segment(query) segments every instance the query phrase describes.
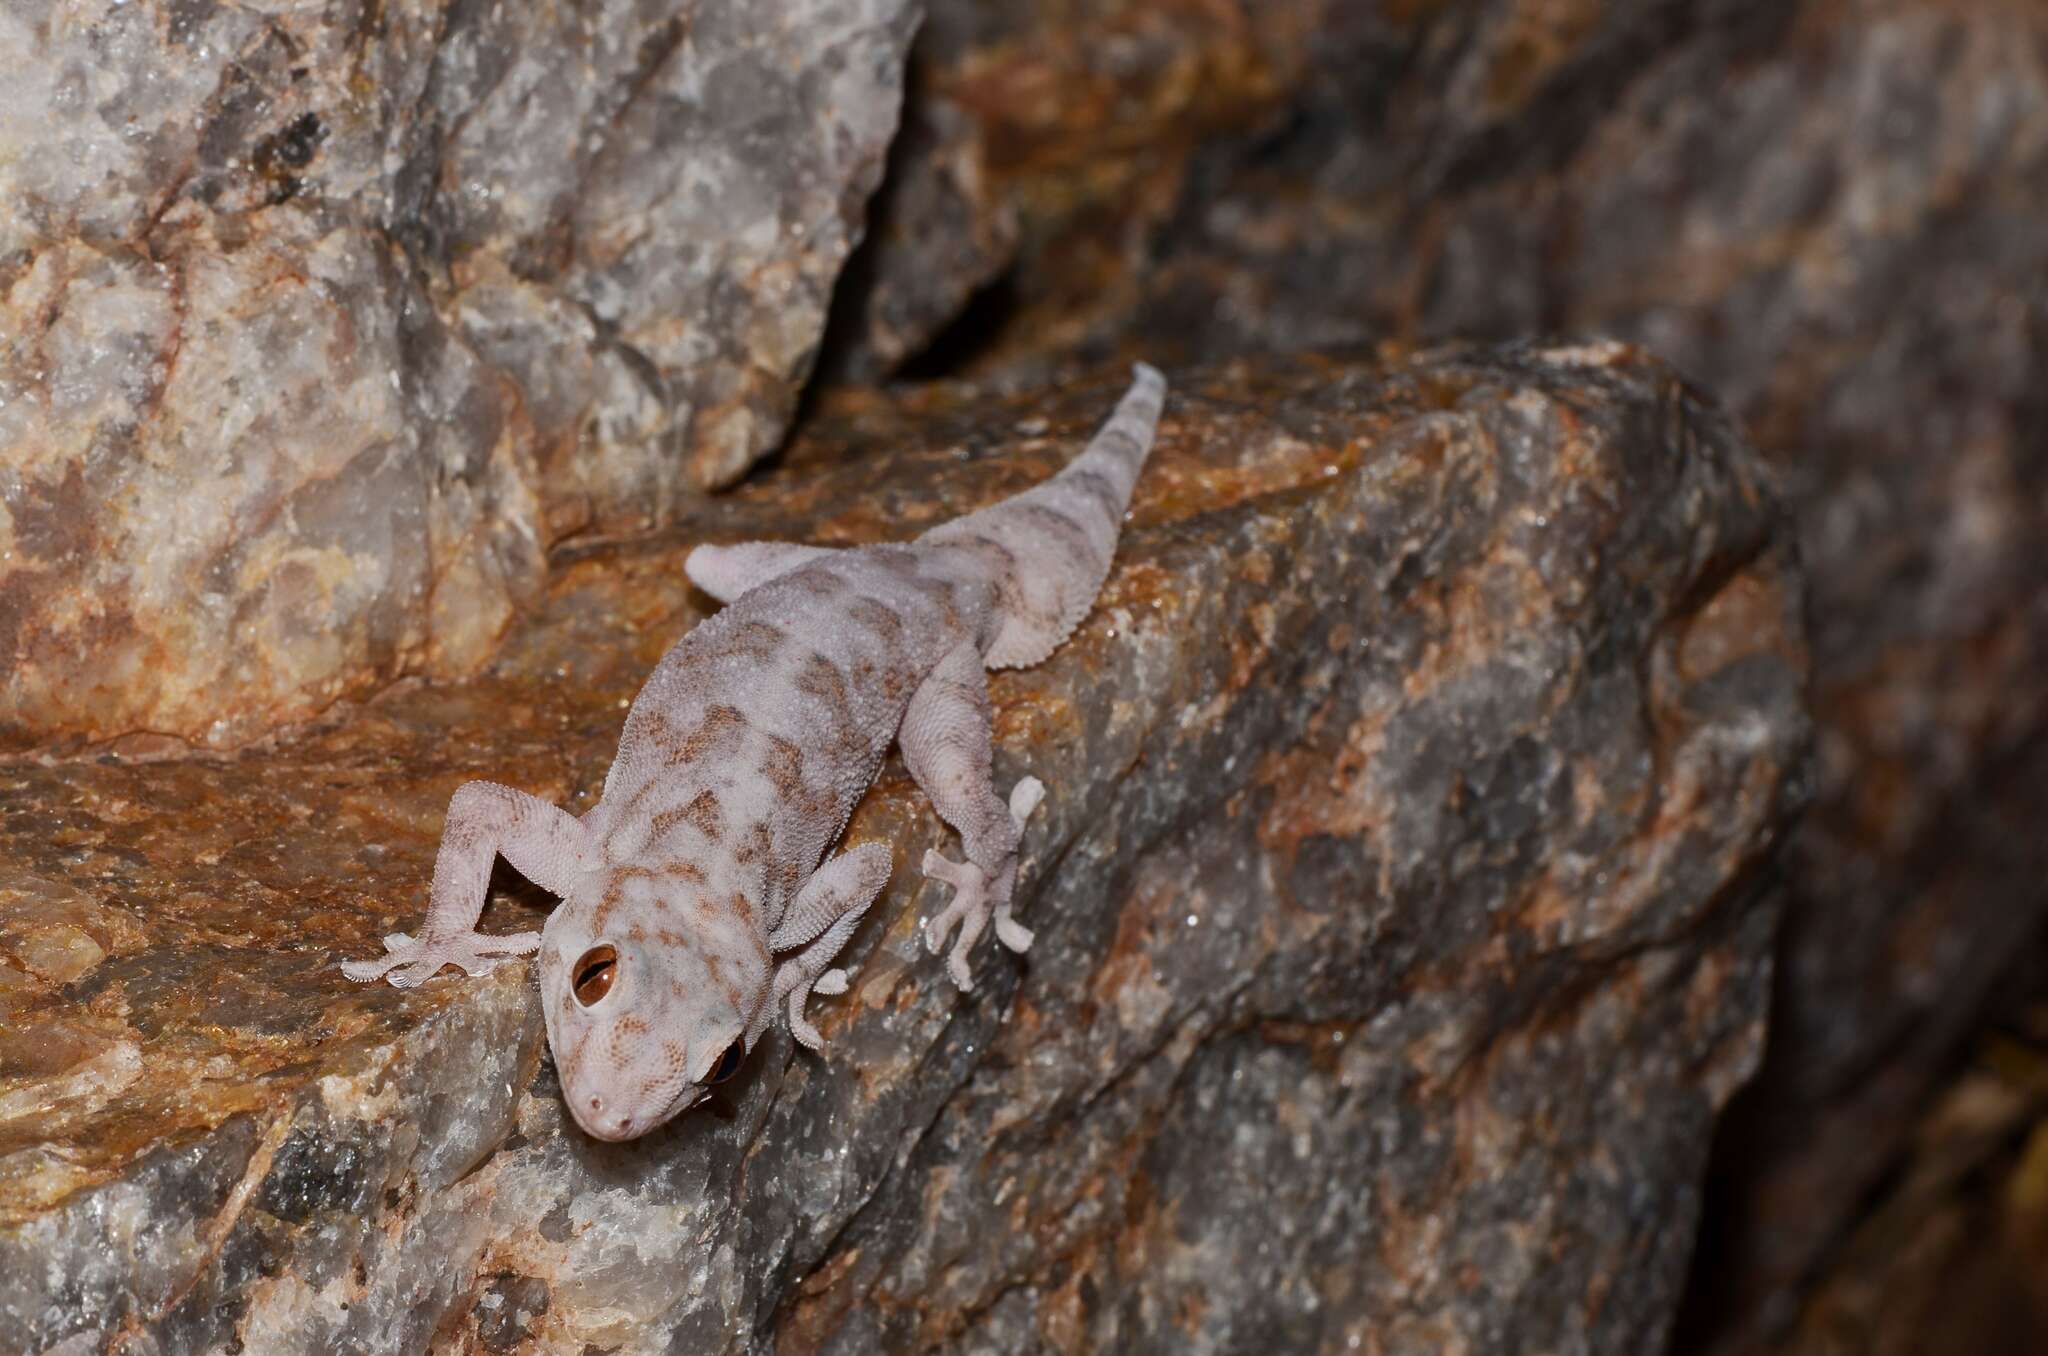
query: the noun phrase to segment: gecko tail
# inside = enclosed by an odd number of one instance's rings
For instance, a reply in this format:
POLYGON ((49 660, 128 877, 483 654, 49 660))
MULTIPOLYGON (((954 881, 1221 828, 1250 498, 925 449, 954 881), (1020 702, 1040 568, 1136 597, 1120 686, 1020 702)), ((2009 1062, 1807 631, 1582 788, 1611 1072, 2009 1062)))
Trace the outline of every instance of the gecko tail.
POLYGON ((1105 580, 1135 482, 1152 447, 1167 388, 1164 376, 1153 366, 1136 363, 1133 383, 1083 452, 1052 478, 1007 500, 939 526, 918 539, 924 544, 979 545, 1005 560, 1005 577, 999 600, 1000 624, 984 660, 989 668, 1026 667, 1045 659, 1085 618, 1105 580))

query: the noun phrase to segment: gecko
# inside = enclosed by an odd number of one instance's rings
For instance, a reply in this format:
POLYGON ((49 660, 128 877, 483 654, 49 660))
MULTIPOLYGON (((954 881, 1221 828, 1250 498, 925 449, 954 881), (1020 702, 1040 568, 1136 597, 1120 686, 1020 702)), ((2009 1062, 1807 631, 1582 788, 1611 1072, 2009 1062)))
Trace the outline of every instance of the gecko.
POLYGON ((1134 484, 1153 444, 1167 389, 1161 372, 1138 363, 1132 384, 1083 452, 1053 477, 1011 498, 936 526, 907 543, 838 548, 777 541, 695 546, 683 563, 688 579, 725 606, 668 649, 632 703, 598 802, 579 817, 543 799, 488 781, 468 781, 451 796, 420 935, 389 934, 384 956, 341 965, 349 979, 415 987, 451 964, 472 976, 536 951, 545 1029, 567 1107, 585 1133, 605 1141, 633 1139, 686 1110, 735 1073, 780 1012, 794 1040, 815 1052, 823 1041, 805 1013, 809 996, 845 993, 847 974, 833 962, 893 873, 889 844, 863 840, 826 857, 895 742, 914 780, 960 838, 962 861, 928 850, 922 870, 953 893, 923 933, 934 955, 954 936, 946 968, 960 991, 973 989, 968 954, 990 925, 1004 947, 1022 954, 1034 938, 1011 914, 1024 823, 1045 794, 1041 781, 1025 775, 1004 799, 994 788, 987 670, 1035 665, 1050 655, 1089 613, 1106 578, 1134 484), (476 931, 497 856, 561 900, 540 931, 490 936, 476 931))

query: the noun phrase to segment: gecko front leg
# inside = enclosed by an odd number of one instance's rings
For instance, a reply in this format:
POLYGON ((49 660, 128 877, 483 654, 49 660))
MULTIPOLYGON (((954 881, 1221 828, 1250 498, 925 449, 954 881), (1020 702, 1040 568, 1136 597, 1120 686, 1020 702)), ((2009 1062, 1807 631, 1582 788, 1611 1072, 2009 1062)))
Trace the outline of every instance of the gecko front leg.
POLYGON ((802 948, 778 966, 773 979, 771 1001, 764 1005, 749 1039, 765 1027, 779 1006, 785 1006, 791 1033, 799 1043, 814 1051, 822 1047, 822 1037, 804 1015, 805 1004, 812 993, 837 994, 847 990, 846 972, 830 966, 890 877, 892 861, 889 848, 880 842, 867 842, 850 848, 827 861, 806 881, 768 941, 771 952, 802 948))
POLYGON ((1043 797, 1044 786, 1031 776, 1018 781, 1006 805, 993 788, 989 702, 981 656, 972 644, 963 644, 948 653, 911 698, 899 738, 909 770, 942 815, 959 832, 966 862, 953 862, 932 849, 922 863, 926 875, 954 886, 953 900, 926 928, 927 948, 939 952, 957 922, 960 932, 948 959, 948 972, 962 992, 973 988, 967 955, 992 920, 1001 943, 1016 953, 1029 949, 1033 934, 1013 920, 1010 913, 1022 824, 1043 797))
POLYGON ((365 983, 386 976, 397 988, 415 987, 451 963, 473 976, 487 973, 505 959, 533 953, 541 943, 538 931, 499 936, 479 934, 474 929, 485 902, 493 861, 500 854, 529 880, 566 899, 579 881, 601 864, 601 853, 586 825, 553 804, 502 785, 475 780, 460 787, 452 797, 436 862, 428 912, 419 939, 400 932, 386 936, 387 954, 374 960, 346 962, 340 967, 348 978, 365 983))

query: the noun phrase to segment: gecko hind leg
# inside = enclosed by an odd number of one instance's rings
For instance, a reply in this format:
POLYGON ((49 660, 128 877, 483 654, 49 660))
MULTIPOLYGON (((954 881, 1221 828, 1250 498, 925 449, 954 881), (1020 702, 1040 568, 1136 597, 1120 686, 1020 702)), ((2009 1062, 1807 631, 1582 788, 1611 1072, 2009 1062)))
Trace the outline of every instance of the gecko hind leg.
POLYGON ((835 554, 835 548, 796 543, 765 541, 754 541, 720 545, 699 545, 685 558, 684 569, 692 582, 722 603, 730 603, 746 592, 823 557, 835 554))
POLYGON ((1013 789, 1007 805, 995 792, 991 777, 990 715, 982 659, 971 643, 951 650, 914 694, 898 737, 910 770, 945 820, 959 831, 965 861, 954 862, 932 849, 923 860, 926 876, 954 886, 953 899, 926 927, 926 946, 936 954, 957 925, 959 930, 948 958, 948 972, 961 991, 971 991, 973 983, 966 957, 992 921, 1000 941, 1014 952, 1029 948, 1033 935, 1015 921, 1010 912, 1023 822, 1043 797, 1044 787, 1036 778, 1024 777, 1013 789))

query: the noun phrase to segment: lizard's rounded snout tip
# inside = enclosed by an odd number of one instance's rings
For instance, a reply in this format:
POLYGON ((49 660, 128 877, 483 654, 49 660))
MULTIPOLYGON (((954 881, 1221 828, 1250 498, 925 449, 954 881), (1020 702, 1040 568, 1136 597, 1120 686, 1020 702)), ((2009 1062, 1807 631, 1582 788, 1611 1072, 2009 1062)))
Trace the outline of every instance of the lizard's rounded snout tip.
POLYGON ((601 1095, 593 1093, 585 1098, 582 1105, 583 1113, 575 1117, 583 1129, 594 1138, 609 1141, 620 1141, 632 1138, 641 1130, 634 1116, 625 1112, 607 1112, 601 1095))

